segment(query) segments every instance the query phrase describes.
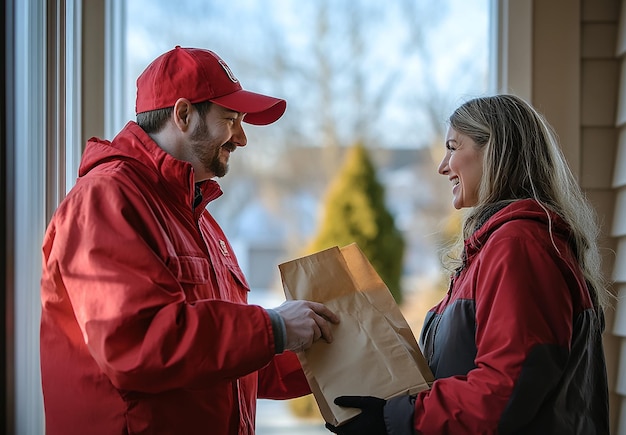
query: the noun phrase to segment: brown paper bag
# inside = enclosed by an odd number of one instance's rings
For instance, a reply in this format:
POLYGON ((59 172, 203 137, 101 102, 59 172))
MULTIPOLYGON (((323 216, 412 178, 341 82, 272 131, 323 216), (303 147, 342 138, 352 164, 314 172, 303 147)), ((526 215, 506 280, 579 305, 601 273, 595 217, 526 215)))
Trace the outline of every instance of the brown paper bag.
POLYGON ((357 245, 352 244, 342 248, 335 247, 278 265, 287 300, 308 300, 324 303, 340 317, 340 323, 333 327, 333 341, 330 345, 321 339, 306 351, 297 354, 322 415, 326 421, 336 426, 357 415, 360 411, 356 409, 339 407, 332 402, 335 398, 342 395, 376 396, 387 399, 404 394, 414 394, 429 387, 433 380, 433 376, 417 344, 415 337, 386 286, 357 245))

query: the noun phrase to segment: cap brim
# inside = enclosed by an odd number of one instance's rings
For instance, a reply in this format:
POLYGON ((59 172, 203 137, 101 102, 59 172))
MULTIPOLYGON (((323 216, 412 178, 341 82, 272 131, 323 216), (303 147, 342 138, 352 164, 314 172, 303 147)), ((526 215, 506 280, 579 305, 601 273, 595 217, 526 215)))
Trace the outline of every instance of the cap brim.
POLYGON ((284 113, 286 109, 286 102, 285 100, 264 95, 244 90, 239 90, 230 94, 209 100, 218 105, 238 112, 245 113, 244 122, 255 125, 265 125, 270 124, 278 120, 284 113))

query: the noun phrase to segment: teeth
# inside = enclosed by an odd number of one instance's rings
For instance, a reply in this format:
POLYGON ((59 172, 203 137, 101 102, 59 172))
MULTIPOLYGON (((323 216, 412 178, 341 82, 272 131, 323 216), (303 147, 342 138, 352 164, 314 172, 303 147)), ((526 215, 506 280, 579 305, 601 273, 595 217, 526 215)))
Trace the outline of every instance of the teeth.
POLYGON ((459 184, 459 179, 457 178, 453 179, 451 181, 454 187, 455 186, 459 184))

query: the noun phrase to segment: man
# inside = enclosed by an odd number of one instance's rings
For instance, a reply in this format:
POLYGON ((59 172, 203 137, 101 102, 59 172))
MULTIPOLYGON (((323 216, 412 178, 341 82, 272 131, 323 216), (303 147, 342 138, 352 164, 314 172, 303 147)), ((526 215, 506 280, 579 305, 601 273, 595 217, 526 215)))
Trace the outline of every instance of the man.
POLYGON ((331 324, 339 322, 336 316, 321 304, 303 301, 286 302, 272 311, 247 304, 248 285, 226 236, 205 207, 222 193, 214 178, 226 175, 230 154, 247 143, 242 122, 263 125, 276 121, 285 112, 286 101, 243 90, 226 63, 209 50, 177 47, 156 59, 137 80, 136 123, 130 121, 111 142, 94 138, 89 140, 79 168, 79 180, 55 212, 46 233, 43 246, 41 342, 41 365, 47 434, 254 434, 256 397, 291 398, 311 392, 293 351, 306 349, 319 338, 332 341, 331 324))

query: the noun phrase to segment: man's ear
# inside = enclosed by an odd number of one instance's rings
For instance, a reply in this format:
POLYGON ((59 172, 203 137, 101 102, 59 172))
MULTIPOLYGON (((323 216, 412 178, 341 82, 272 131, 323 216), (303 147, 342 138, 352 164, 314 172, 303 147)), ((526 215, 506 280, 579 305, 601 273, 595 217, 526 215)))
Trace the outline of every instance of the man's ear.
POLYGON ((174 106, 172 115, 175 123, 178 128, 183 132, 187 131, 189 129, 191 120, 190 116, 193 110, 192 103, 188 100, 184 98, 179 98, 176 102, 174 106))

